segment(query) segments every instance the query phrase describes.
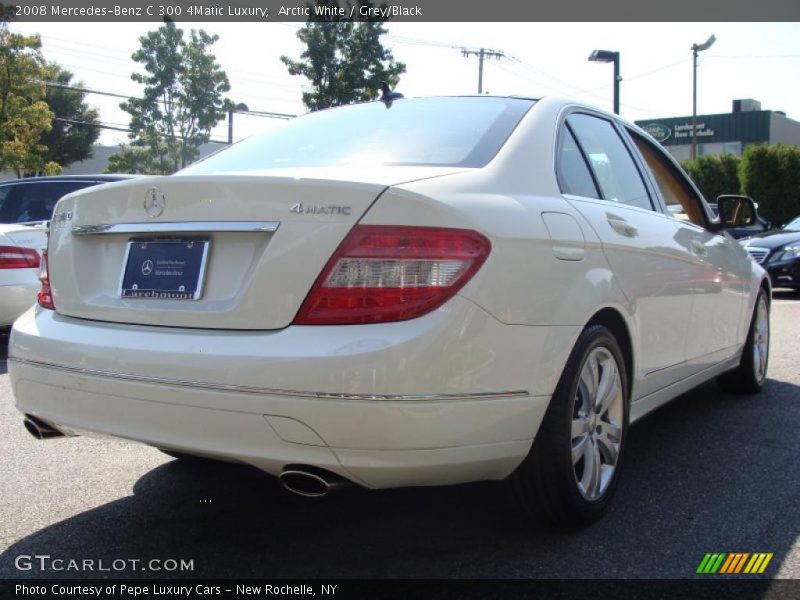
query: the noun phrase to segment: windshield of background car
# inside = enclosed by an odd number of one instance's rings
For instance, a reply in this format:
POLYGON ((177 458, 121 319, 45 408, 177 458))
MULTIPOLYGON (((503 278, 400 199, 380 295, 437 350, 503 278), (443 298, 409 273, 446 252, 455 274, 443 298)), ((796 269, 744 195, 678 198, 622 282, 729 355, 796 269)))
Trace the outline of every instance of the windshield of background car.
POLYGON ((181 174, 200 174, 254 171, 277 168, 376 165, 405 165, 482 167, 494 157, 520 120, 535 102, 528 99, 481 97, 406 99, 394 101, 389 109, 383 102, 371 102, 310 113, 238 143, 183 170, 181 174))
POLYGON ((24 180, 0 186, 0 223, 20 223, 45 221, 50 219, 56 202, 63 196, 74 191, 96 184, 92 181, 54 181, 28 182, 24 180))

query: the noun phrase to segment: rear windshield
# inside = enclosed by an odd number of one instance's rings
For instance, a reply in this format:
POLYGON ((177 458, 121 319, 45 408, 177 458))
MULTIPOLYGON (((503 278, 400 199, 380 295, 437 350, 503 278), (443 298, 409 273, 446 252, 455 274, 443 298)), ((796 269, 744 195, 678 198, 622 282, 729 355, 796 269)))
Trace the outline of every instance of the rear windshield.
POLYGON ((252 171, 277 168, 361 165, 408 165, 482 167, 492 159, 534 101, 530 99, 474 97, 407 99, 396 100, 389 109, 381 102, 364 103, 315 112, 295 119, 238 143, 183 170, 181 174, 199 174, 252 171))
POLYGON ((33 182, 19 181, 0 185, 0 223, 19 223, 45 221, 50 219, 56 202, 64 195, 89 186, 96 185, 95 181, 53 181, 33 182))

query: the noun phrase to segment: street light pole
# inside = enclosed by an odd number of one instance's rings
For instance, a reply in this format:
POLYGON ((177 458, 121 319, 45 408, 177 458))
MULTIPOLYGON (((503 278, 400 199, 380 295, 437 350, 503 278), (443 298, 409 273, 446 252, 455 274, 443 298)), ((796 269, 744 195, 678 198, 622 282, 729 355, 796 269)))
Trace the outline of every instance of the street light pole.
POLYGON ((244 111, 248 111, 249 109, 247 105, 243 103, 239 103, 235 105, 230 105, 227 112, 228 118, 228 137, 227 141, 228 145, 233 145, 233 116, 235 112, 244 111))
POLYGON ((614 61, 614 113, 618 115, 620 112, 619 99, 620 101, 620 83, 621 79, 620 72, 620 56, 619 52, 616 52, 614 61))
POLYGON ((620 84, 621 80, 620 69, 620 53, 617 51, 601 50, 594 50, 588 58, 589 61, 596 62, 613 62, 614 66, 614 88, 613 109, 615 114, 619 114, 620 110, 619 102, 620 98, 620 84))
POLYGON ((692 128, 691 159, 695 159, 697 154, 697 66, 697 60, 699 52, 706 50, 712 46, 716 40, 715 35, 712 34, 706 42, 702 44, 693 44, 691 48, 693 55, 693 91, 692 128))

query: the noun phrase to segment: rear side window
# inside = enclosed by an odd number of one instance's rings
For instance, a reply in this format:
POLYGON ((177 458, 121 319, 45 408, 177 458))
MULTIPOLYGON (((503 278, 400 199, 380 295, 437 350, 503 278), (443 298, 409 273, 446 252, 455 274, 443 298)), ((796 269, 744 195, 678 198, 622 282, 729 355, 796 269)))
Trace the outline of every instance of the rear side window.
POLYGON ((592 168, 604 199, 652 210, 653 206, 641 176, 627 148, 612 124, 607 120, 584 114, 573 114, 568 117, 567 121, 592 168))
POLYGON ((388 165, 407 165, 481 167, 488 164, 535 101, 517 98, 455 97, 396 100, 389 109, 381 102, 371 102, 318 111, 291 120, 245 140, 194 164, 180 173, 189 175, 232 172, 246 172, 280 168, 388 165))
POLYGON ((600 198, 599 194, 588 165, 569 128, 565 126, 559 138, 558 157, 558 178, 562 193, 593 198, 600 198))
POLYGON ((705 217, 700 205, 700 200, 682 176, 658 149, 644 138, 635 132, 629 130, 629 134, 640 151, 660 191, 668 210, 669 216, 684 221, 689 221, 701 227, 705 226, 705 217))
POLYGON ((63 196, 74 191, 96 184, 91 181, 81 181, 71 182, 67 181, 31 182, 20 181, 0 187, 0 223, 19 223, 45 221, 50 219, 56 202, 63 196))

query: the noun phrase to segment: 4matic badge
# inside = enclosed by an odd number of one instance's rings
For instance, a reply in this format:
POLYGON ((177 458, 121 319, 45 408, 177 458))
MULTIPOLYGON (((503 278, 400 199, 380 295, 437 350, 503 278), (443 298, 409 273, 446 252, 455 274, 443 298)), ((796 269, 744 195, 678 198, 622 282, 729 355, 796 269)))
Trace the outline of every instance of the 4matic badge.
POLYGON ((331 205, 317 205, 305 206, 301 203, 296 203, 290 207, 290 212, 301 214, 332 215, 351 215, 351 206, 331 205))

